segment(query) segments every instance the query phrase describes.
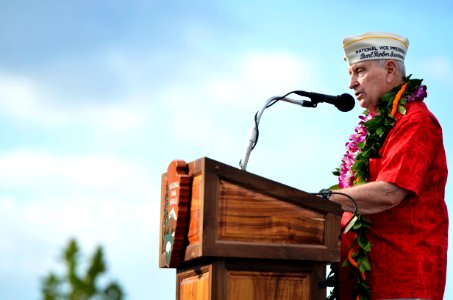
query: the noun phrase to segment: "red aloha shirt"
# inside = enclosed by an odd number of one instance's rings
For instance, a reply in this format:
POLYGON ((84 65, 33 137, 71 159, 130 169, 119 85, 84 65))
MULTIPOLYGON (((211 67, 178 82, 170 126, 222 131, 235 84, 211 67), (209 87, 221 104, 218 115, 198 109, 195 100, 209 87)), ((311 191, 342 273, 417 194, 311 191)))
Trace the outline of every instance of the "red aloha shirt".
MULTIPOLYGON (((437 120, 423 102, 407 103, 405 115, 397 114, 395 126, 389 133, 380 151, 381 158, 370 159, 369 165, 370 173, 369 181, 383 181, 392 183, 409 191, 409 195, 397 206, 383 212, 367 215, 373 223, 366 236, 373 245, 369 258, 372 269, 367 275, 367 281, 370 285, 373 299, 417 298, 439 300, 443 299, 446 277, 448 234, 448 213, 444 198, 444 194, 447 177, 447 167, 441 128, 437 120)), ((349 275, 349 267, 340 269, 340 289, 341 299, 353 299, 351 295, 351 279, 349 275)), ((342 237, 342 262, 345 258, 353 237, 350 232, 342 237)))

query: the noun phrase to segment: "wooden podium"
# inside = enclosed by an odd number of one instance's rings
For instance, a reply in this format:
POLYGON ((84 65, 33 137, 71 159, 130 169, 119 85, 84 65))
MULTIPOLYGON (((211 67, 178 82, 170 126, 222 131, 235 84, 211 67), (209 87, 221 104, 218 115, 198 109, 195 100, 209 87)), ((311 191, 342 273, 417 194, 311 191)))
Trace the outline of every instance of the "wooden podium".
POLYGON ((326 289, 318 289, 318 283, 325 279, 326 264, 339 261, 340 241, 339 242, 341 208, 338 204, 273 181, 207 158, 201 158, 178 168, 186 174, 178 184, 169 183, 170 169, 162 175, 161 226, 159 257, 159 267, 176 267, 176 299, 183 300, 211 300, 310 299, 317 300, 326 298, 326 289), (168 250, 169 228, 168 221, 169 214, 169 198, 171 203, 179 202, 183 203, 179 208, 177 229, 173 231, 174 241, 173 250, 170 256, 168 250), (181 190, 176 193, 170 189, 180 183, 181 190), (181 199, 170 198, 177 194, 181 199))

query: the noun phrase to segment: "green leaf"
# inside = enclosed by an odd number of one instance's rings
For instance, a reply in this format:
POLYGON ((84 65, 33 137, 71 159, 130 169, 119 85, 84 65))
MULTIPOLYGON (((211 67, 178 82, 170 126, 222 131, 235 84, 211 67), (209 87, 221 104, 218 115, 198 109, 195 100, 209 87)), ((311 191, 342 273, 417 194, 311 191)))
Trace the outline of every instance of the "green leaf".
POLYGON ((43 300, 54 300, 61 299, 62 296, 61 289, 62 280, 55 275, 55 274, 51 272, 42 280, 42 286, 41 290, 43 295, 43 300))
POLYGON ((367 238, 366 238, 365 234, 360 234, 358 237, 358 243, 361 249, 362 249, 367 253, 371 251, 371 245, 367 238))
POLYGON ((341 267, 346 267, 350 265, 349 261, 348 261, 346 258, 343 262, 341 267))
POLYGON ((360 228, 362 227, 362 223, 360 222, 356 222, 353 227, 354 230, 356 231, 360 228))
POLYGON ((365 281, 361 280, 360 280, 358 288, 358 291, 360 295, 360 300, 370 300, 371 298, 371 290, 369 286, 367 285, 365 281))
POLYGON ((339 190, 340 188, 339 189, 339 184, 334 184, 336 185, 332 185, 332 186, 328 188, 331 190, 339 190))
POLYGON ((403 115, 407 114, 406 113, 406 108, 404 106, 400 105, 398 107, 398 111, 403 115))
POLYGON ((362 160, 357 160, 354 164, 352 168, 354 169, 352 170, 361 170, 362 168, 367 166, 367 164, 364 160, 360 159, 362 160))
POLYGON ((105 288, 104 293, 106 297, 106 300, 120 300, 124 298, 124 294, 119 284, 115 282, 112 282, 105 288))
POLYGON ((365 256, 360 256, 357 261, 357 263, 361 272, 370 271, 371 271, 371 266, 367 257, 365 256))
POLYGON ((96 281, 100 274, 104 273, 106 271, 106 267, 103 256, 103 252, 102 247, 99 246, 96 250, 92 258, 84 279, 84 282, 86 286, 86 294, 91 297, 96 293, 96 281))
POLYGON ((115 282, 107 283, 104 279, 102 282, 106 284, 106 288, 100 288, 97 282, 101 274, 104 273, 107 267, 103 257, 103 250, 99 246, 91 257, 89 264, 79 262, 80 253, 78 243, 72 238, 63 250, 63 261, 66 267, 65 271, 62 275, 51 273, 42 281, 41 291, 43 300, 75 300, 86 299, 121 300, 124 294, 119 284, 115 282), (85 271, 81 277, 78 271, 79 267, 85 267, 85 271))
POLYGON ((382 137, 384 134, 384 129, 382 127, 378 127, 380 128, 377 128, 376 133, 379 137, 382 137))

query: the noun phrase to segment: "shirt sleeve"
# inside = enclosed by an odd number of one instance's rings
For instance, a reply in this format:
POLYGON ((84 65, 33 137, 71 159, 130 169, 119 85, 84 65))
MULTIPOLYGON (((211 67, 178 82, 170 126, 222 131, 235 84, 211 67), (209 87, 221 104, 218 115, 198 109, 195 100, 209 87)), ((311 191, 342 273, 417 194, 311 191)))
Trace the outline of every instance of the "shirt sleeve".
POLYGON ((435 118, 427 111, 416 111, 410 116, 406 115, 401 117, 397 122, 394 128, 390 131, 383 148, 382 156, 380 159, 380 170, 375 181, 383 181, 392 183, 402 188, 414 193, 418 196, 420 189, 428 169, 436 155, 439 147, 442 145, 442 131, 439 124, 435 118))

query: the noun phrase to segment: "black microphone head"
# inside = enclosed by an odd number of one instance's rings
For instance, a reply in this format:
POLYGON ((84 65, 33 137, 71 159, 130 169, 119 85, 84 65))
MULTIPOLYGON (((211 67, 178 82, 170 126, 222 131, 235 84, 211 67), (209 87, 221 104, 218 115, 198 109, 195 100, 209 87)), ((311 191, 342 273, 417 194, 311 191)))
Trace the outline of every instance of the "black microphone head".
POLYGON ((336 101, 335 105, 339 110, 343 112, 347 112, 353 109, 355 105, 355 101, 353 97, 349 94, 345 93, 343 94, 336 97, 338 97, 338 101, 336 101))

